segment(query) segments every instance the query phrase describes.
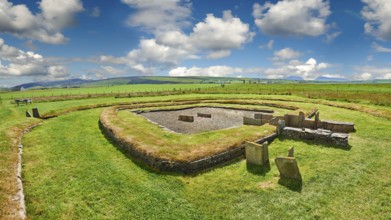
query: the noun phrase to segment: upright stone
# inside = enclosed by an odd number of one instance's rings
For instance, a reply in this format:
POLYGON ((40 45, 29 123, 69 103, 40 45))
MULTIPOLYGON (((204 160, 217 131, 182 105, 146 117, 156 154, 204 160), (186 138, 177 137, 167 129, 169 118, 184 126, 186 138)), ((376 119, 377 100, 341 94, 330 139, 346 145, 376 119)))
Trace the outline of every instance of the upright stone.
POLYGON ((280 178, 292 179, 301 181, 302 179, 296 160, 294 157, 277 157, 275 160, 275 162, 277 166, 280 173, 280 178))
POLYGON ((245 149, 246 159, 247 163, 261 166, 265 165, 269 162, 268 147, 268 142, 262 143, 264 144, 259 144, 252 142, 246 142, 245 149))
POLYGON ((277 134, 280 135, 285 127, 285 121, 283 120, 278 120, 277 125, 277 134))
POLYGON ((38 108, 34 108, 32 109, 33 117, 36 118, 40 118, 40 114, 39 113, 38 108))
POLYGON ((303 112, 299 112, 298 122, 299 128, 303 127, 303 123, 305 118, 305 116, 303 112))
POLYGON ((319 116, 319 112, 320 111, 316 112, 315 117, 315 121, 314 126, 315 124, 315 129, 319 128, 318 127, 319 122, 320 122, 319 116))
POLYGON ((291 147, 288 151, 288 157, 294 157, 294 147, 291 147))
POLYGON ((178 118, 179 121, 188 122, 194 122, 194 116, 183 115, 179 115, 178 118))
POLYGON ((32 117, 31 113, 27 110, 26 111, 26 117, 32 117))

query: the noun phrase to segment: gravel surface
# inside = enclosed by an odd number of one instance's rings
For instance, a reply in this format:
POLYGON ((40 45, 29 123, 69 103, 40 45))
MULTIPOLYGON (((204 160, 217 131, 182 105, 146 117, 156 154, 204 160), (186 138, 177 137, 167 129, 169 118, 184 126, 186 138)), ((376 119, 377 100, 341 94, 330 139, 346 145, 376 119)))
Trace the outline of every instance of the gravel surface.
POLYGON ((239 126, 243 126, 243 118, 244 116, 253 118, 256 111, 240 110, 217 108, 201 107, 191 108, 192 109, 178 110, 166 111, 148 112, 140 113, 140 115, 170 130, 178 133, 191 134, 206 131, 216 130, 239 126), (187 122, 179 121, 178 118, 179 115, 185 115, 194 116, 194 122, 187 122), (197 113, 211 114, 211 118, 197 117, 197 113))

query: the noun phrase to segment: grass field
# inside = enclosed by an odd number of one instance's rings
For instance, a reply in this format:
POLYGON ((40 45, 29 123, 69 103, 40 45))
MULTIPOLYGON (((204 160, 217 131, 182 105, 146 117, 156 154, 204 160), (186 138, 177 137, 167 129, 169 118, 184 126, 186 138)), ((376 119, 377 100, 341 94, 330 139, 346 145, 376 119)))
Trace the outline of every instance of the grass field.
MULTIPOLYGON (((391 219, 391 178, 389 171, 391 132, 391 109, 387 106, 373 105, 369 97, 391 93, 389 85, 377 87, 363 85, 354 89, 370 95, 363 97, 355 103, 340 101, 309 98, 304 95, 284 95, 230 94, 191 94, 167 96, 123 98, 119 99, 108 97, 80 100, 35 103, 28 106, 16 106, 9 102, 10 94, 1 94, 0 117, 2 122, 0 126, 0 218, 18 218, 14 214, 17 204, 12 198, 17 190, 15 186, 18 138, 24 129, 43 120, 24 117, 24 111, 34 106, 39 108, 42 115, 60 115, 44 121, 43 124, 24 136, 23 180, 28 218, 35 219, 239 219, 391 219), (178 106, 176 102, 199 100, 201 105, 216 102, 220 105, 253 107, 264 103, 294 106, 305 110, 319 108, 322 120, 354 121, 357 132, 351 134, 349 141, 352 149, 345 150, 307 142, 277 139, 269 146, 271 168, 269 172, 248 167, 243 159, 197 175, 189 176, 154 172, 133 160, 130 156, 114 147, 99 130, 98 121, 104 106, 119 104, 135 105, 138 109, 149 104, 178 106), (273 159, 277 156, 285 156, 290 146, 295 146, 295 153, 303 178, 301 189, 279 184, 278 172, 273 159)), ((322 93, 322 89, 337 89, 329 85, 321 85, 318 89, 309 87, 308 91, 322 93)), ((132 122, 139 120, 123 115, 119 115, 125 120, 132 122)), ((252 93, 244 90, 259 86, 239 87, 245 93, 252 93)), ((346 85, 342 93, 355 90, 346 85)), ((288 86, 299 91, 303 87, 288 86)), ((51 90, 43 91, 50 95, 51 90)))

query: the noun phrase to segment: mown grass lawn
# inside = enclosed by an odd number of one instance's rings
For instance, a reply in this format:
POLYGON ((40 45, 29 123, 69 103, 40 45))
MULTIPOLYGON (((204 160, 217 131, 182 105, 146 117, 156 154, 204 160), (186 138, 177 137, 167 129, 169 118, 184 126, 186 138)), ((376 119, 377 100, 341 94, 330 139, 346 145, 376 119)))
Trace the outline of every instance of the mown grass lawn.
POLYGON ((240 218, 255 219, 316 219, 321 218, 342 219, 391 219, 391 179, 389 172, 391 134, 391 121, 355 111, 315 104, 294 103, 300 107, 320 108, 321 118, 355 122, 357 131, 351 135, 350 140, 352 147, 349 151, 306 142, 280 139, 275 140, 269 147, 271 170, 265 173, 257 173, 252 169, 248 170, 245 161, 238 161, 195 176, 186 176, 155 173, 139 164, 135 164, 130 158, 111 144, 99 130, 98 121, 102 108, 72 113, 48 120, 41 126, 35 129, 24 137, 23 177, 26 197, 27 215, 33 219, 99 219, 103 218, 118 219, 236 219, 240 218), (278 183, 278 172, 273 159, 277 156, 285 156, 290 146, 295 146, 295 153, 303 178, 302 190, 293 190, 278 183))

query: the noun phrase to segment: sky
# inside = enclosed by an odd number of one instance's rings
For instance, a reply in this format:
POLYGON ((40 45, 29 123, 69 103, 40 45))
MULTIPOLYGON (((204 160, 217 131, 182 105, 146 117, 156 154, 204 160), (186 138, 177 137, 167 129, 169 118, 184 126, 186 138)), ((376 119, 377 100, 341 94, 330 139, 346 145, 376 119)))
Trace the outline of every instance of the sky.
POLYGON ((8 87, 28 82, 58 80, 75 78, 90 79, 101 79, 114 77, 158 75, 163 76, 211 76, 246 77, 278 79, 297 76, 310 81, 319 77, 345 78, 351 80, 391 79, 391 4, 390 0, 241 0, 64 0, 0 0, 0 87, 8 87))

